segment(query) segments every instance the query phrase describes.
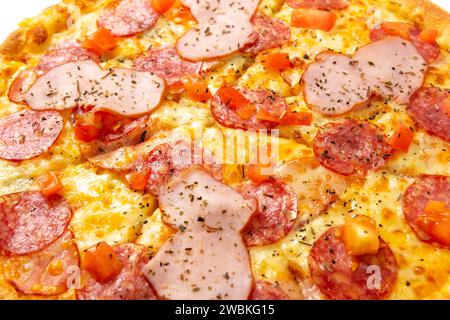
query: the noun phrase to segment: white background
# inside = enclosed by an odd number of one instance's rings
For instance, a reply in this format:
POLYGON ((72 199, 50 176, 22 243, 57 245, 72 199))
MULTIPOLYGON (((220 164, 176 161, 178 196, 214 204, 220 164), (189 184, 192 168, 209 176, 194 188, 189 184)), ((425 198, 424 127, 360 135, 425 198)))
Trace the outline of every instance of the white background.
MULTIPOLYGON (((45 8, 50 5, 59 3, 61 0, 1 0, 8 3, 7 5, 3 4, 2 6, 2 10, 0 10, 0 42, 11 32, 16 29, 18 23, 24 18, 31 17, 39 14, 41 10, 45 8)), ((434 2, 440 5, 450 11, 450 0, 435 0, 434 2)))

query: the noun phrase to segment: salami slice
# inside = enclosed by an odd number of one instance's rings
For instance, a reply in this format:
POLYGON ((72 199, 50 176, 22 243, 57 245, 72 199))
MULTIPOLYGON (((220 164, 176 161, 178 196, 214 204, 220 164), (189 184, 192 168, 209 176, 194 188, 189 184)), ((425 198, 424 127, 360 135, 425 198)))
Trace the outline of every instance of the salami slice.
POLYGON ((255 105, 257 112, 250 119, 244 119, 238 115, 235 109, 226 101, 221 100, 217 93, 212 100, 210 105, 213 116, 217 122, 226 127, 238 129, 271 129, 275 127, 279 124, 278 122, 258 119, 257 114, 259 110, 262 110, 269 114, 273 114, 275 118, 280 117, 288 111, 288 106, 284 98, 280 97, 269 91, 264 89, 255 90, 243 89, 238 89, 251 104, 255 105))
POLYGON ((64 235, 58 240, 47 248, 41 251, 32 254, 11 259, 9 261, 15 269, 14 276, 10 279, 16 289, 26 294, 53 295, 62 294, 68 290, 68 281, 71 274, 71 268, 79 268, 79 258, 77 246, 73 242, 72 232, 66 231, 64 235))
POLYGON ((255 281, 255 286, 248 300, 289 300, 289 297, 283 290, 272 283, 267 281, 255 281))
POLYGON ((156 22, 159 16, 159 14, 155 11, 151 5, 151 1, 145 0, 116 0, 107 7, 97 22, 98 26, 108 29, 113 35, 118 37, 131 36, 145 31, 153 26, 156 22))
POLYGON ((64 198, 57 196, 50 198, 46 198, 39 192, 22 192, 13 194, 5 195, 0 197, 0 253, 4 255, 23 255, 39 251, 47 247, 62 235, 66 229, 71 218, 71 208, 64 198))
POLYGON ((364 300, 368 299, 372 300, 385 298, 390 294, 396 282, 397 278, 398 268, 395 256, 387 244, 382 240, 380 240, 380 247, 376 255, 351 256, 347 254, 343 241, 339 237, 343 227, 332 227, 325 232, 321 237, 316 240, 311 250, 308 261, 310 274, 313 281, 323 294, 331 299, 342 300, 364 300))
MULTIPOLYGON (((440 53, 440 47, 436 42, 430 43, 421 40, 419 36, 422 30, 412 25, 409 31, 409 36, 408 40, 410 40, 417 50, 427 63, 431 63, 435 61, 439 57, 440 53)), ((370 37, 371 41, 376 41, 384 38, 390 36, 390 35, 383 30, 380 26, 373 28, 370 33, 370 37)))
POLYGON ((323 166, 338 173, 346 176, 351 175, 362 176, 366 175, 369 170, 376 170, 383 166, 390 157, 392 153, 392 147, 388 144, 382 131, 372 124, 351 119, 348 119, 343 121, 334 123, 329 123, 316 135, 313 146, 315 157, 323 166))
POLYGON ((203 167, 217 179, 222 180, 222 167, 210 153, 197 147, 194 147, 184 141, 180 140, 172 144, 163 143, 155 147, 148 155, 145 159, 144 163, 137 166, 135 171, 146 170, 150 169, 150 174, 147 183, 146 190, 154 195, 158 195, 160 191, 171 178, 180 172, 188 168, 199 166, 203 167))
POLYGON ((349 0, 287 0, 287 4, 291 7, 296 8, 313 8, 323 10, 344 9, 349 6, 350 2, 349 0))
POLYGON ((424 175, 418 179, 407 188, 402 197, 402 205, 405 218, 409 225, 420 239, 426 242, 433 243, 438 243, 442 245, 450 246, 450 244, 445 243, 431 233, 419 222, 424 216, 426 206, 430 200, 443 202, 448 209, 450 206, 450 177, 446 176, 430 175, 424 175))
POLYGON ((449 91, 439 89, 432 87, 427 87, 419 90, 414 93, 410 100, 408 111, 412 118, 422 126, 427 131, 432 134, 445 140, 445 141, 450 142, 450 116, 444 111, 443 104, 449 102, 449 91))
POLYGON ((58 138, 63 128, 64 122, 60 114, 54 111, 44 111, 40 112, 34 111, 22 111, 0 119, 0 158, 7 160, 24 160, 33 158, 42 154, 48 150, 55 142, 58 138))
POLYGON ((253 54, 257 54, 265 50, 281 46, 289 41, 290 37, 290 28, 283 21, 275 19, 261 13, 257 13, 251 20, 252 25, 257 36, 256 41, 249 45, 244 48, 244 51, 253 54))
POLYGON ((114 246, 114 252, 123 265, 121 272, 117 275, 115 279, 103 284, 98 282, 94 279, 90 278, 86 285, 76 293, 79 300, 152 300, 156 299, 155 293, 143 275, 142 270, 150 258, 149 254, 144 246, 128 243, 114 246))
POLYGON ((263 182, 258 185, 248 184, 241 186, 240 191, 244 196, 249 199, 254 198, 258 204, 258 209, 253 215, 247 225, 242 232, 244 241, 247 246, 259 246, 271 244, 277 242, 288 234, 293 226, 297 216, 297 199, 295 194, 289 186, 281 181, 272 180, 263 182))
POLYGON ((202 63, 200 62, 193 62, 182 59, 178 54, 176 49, 173 47, 160 47, 158 48, 150 48, 144 55, 137 58, 134 62, 134 69, 141 71, 146 71, 151 72, 164 79, 169 86, 181 85, 182 78, 192 74, 197 74, 201 71, 202 63))

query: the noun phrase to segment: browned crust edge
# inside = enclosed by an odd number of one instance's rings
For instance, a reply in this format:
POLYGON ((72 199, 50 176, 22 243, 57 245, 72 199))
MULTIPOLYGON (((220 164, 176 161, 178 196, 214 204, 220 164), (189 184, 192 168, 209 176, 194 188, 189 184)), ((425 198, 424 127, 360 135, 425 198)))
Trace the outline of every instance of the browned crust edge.
POLYGON ((446 44, 450 39, 450 12, 448 12, 444 9, 428 0, 393 0, 400 5, 403 11, 410 13, 412 19, 419 18, 425 27, 438 28, 441 32, 441 39, 440 44, 446 44))

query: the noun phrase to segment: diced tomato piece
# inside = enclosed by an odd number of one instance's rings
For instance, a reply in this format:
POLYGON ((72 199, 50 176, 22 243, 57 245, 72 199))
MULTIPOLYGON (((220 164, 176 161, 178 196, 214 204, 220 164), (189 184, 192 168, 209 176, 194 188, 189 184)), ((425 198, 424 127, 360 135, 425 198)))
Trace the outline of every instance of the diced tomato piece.
POLYGON ((430 200, 427 204, 424 211, 423 215, 419 217, 417 221, 418 225, 431 236, 432 236, 433 240, 443 245, 450 245, 450 208, 446 207, 445 203, 438 201, 430 200))
POLYGON ((254 104, 248 104, 236 108, 236 112, 239 117, 245 120, 248 120, 254 116, 256 112, 256 108, 254 104))
POLYGON ((258 164, 252 164, 248 166, 247 173, 248 178, 254 182, 254 183, 258 184, 271 178, 272 174, 271 166, 270 164, 266 165, 258 164))
POLYGON ((206 101, 210 99, 212 95, 211 94, 209 90, 207 82, 201 79, 199 79, 189 78, 183 82, 186 91, 189 96, 193 99, 199 101, 206 101))
POLYGON ((268 69, 280 71, 287 69, 291 67, 291 63, 289 59, 289 55, 286 53, 272 53, 274 54, 269 54, 264 57, 263 59, 263 63, 268 69))
POLYGON ((176 0, 175 2, 169 10, 164 13, 164 15, 168 20, 172 21, 177 24, 187 24, 191 21, 195 21, 193 17, 189 8, 181 4, 180 0, 176 0))
POLYGON ((292 12, 291 19, 291 25, 294 27, 313 29, 318 29, 326 31, 332 30, 335 24, 337 17, 333 12, 326 11, 313 9, 296 9, 292 12))
POLYGON ((95 123, 97 124, 101 124, 101 128, 106 132, 117 132, 123 125, 126 120, 129 120, 123 117, 109 112, 99 111, 98 111, 95 118, 97 122, 95 123))
POLYGON ((83 47, 92 50, 98 54, 101 55, 113 49, 117 46, 117 42, 116 38, 112 35, 110 31, 104 28, 100 28, 92 35, 88 38, 83 41, 83 47))
POLYGON ((431 28, 426 28, 422 30, 419 35, 419 39, 424 42, 432 44, 435 42, 439 32, 438 31, 437 29, 431 28))
POLYGON ((289 111, 283 116, 282 120, 282 124, 291 125, 304 125, 308 126, 311 125, 313 117, 312 113, 308 112, 295 112, 289 111))
POLYGON ((131 188, 135 190, 140 190, 138 191, 144 190, 147 184, 151 171, 150 169, 145 169, 147 170, 144 170, 133 172, 127 175, 126 178, 129 183, 131 188))
POLYGON ((49 172, 37 178, 37 182, 40 188, 40 190, 43 195, 47 197, 57 194, 63 189, 63 187, 57 175, 53 172, 49 172))
POLYGON ((97 126, 88 124, 89 125, 85 125, 80 122, 77 121, 74 126, 74 130, 75 136, 78 140, 88 143, 91 142, 97 138, 99 134, 100 130, 97 126))
POLYGON ((268 121, 276 123, 282 123, 282 120, 284 116, 284 114, 277 115, 269 113, 269 112, 264 109, 260 108, 259 108, 256 115, 257 119, 265 121, 268 121))
POLYGON ((445 203, 440 201, 430 200, 425 207, 425 212, 430 213, 435 212, 444 213, 450 209, 448 209, 446 208, 446 204, 445 203))
POLYGON ((399 22, 383 22, 380 26, 381 29, 387 34, 393 36, 398 36, 400 37, 408 40, 410 37, 410 31, 412 27, 413 29, 413 25, 409 23, 399 22))
POLYGON ((379 233, 373 220, 367 216, 359 215, 352 217, 347 217, 344 227, 342 237, 347 253, 351 255, 377 254, 379 247, 379 233))
POLYGON ((401 123, 398 123, 390 140, 390 143, 393 148, 401 151, 406 152, 408 151, 414 137, 414 134, 412 130, 408 127, 401 123))
POLYGON ((175 1, 176 0, 151 0, 152 6, 157 12, 162 14, 166 12, 174 5, 175 1))
POLYGON ((442 104, 441 107, 445 114, 449 117, 450 117, 450 96, 449 94, 442 104))
POLYGON ((101 283, 105 283, 113 279, 122 271, 123 265, 113 250, 106 242, 102 241, 103 242, 98 243, 94 252, 89 251, 85 252, 82 265, 84 269, 88 271, 97 281, 101 283))
POLYGON ((218 89, 217 94, 222 102, 223 103, 228 105, 233 108, 239 108, 246 105, 250 104, 250 101, 246 99, 246 97, 239 91, 231 87, 223 87, 223 88, 218 89))

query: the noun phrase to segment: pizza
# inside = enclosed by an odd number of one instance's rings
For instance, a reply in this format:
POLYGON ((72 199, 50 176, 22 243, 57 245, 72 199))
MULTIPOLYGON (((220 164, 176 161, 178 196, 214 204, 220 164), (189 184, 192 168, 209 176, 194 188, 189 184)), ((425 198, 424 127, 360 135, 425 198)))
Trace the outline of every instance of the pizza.
POLYGON ((66 0, 23 22, 0 46, 0 299, 153 300, 157 299, 256 300, 336 299, 450 299, 450 14, 427 1, 321 0, 66 0))

